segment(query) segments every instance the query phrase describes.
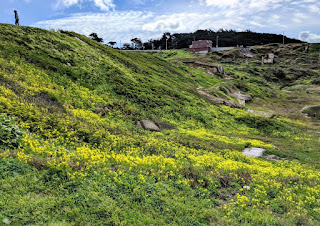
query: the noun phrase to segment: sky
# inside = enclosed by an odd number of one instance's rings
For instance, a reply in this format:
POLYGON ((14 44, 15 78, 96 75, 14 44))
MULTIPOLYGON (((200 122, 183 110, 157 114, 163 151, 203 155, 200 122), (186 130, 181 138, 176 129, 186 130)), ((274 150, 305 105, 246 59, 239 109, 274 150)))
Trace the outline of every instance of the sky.
POLYGON ((15 24, 13 10, 17 10, 20 18, 20 25, 31 26, 48 29, 73 31, 89 36, 93 31, 106 42, 114 41, 118 44, 127 42, 136 37, 140 38, 144 41, 161 37, 164 32, 176 33, 193 32, 199 29, 209 29, 216 31, 221 28, 239 31, 251 30, 257 32, 281 34, 284 32, 286 36, 313 43, 320 42, 320 0, 0 0, 0 23, 15 24))

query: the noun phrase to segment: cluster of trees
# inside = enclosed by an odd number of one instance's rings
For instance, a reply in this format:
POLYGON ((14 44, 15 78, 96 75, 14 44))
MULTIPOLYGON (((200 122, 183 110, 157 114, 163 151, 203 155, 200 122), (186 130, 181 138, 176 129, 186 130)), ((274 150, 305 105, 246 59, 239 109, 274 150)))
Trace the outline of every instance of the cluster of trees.
POLYGON ((91 33, 89 36, 91 39, 96 41, 100 43, 104 42, 103 41, 103 38, 98 37, 97 33, 91 33))
POLYGON ((135 38, 131 39, 131 44, 129 43, 124 43, 122 48, 125 49, 145 49, 149 50, 154 49, 176 49, 177 47, 175 40, 175 37, 168 32, 165 32, 160 39, 152 39, 146 42, 141 42, 143 41, 139 38, 135 38))
MULTIPOLYGON (((96 34, 98 33, 91 33, 89 36, 91 39, 96 41, 100 43, 103 43, 103 38, 101 38, 96 34)), ((114 41, 110 41, 109 43, 108 41, 108 45, 111 45, 112 47, 116 44, 118 43, 114 41)))
MULTIPOLYGON (((131 40, 134 44, 133 46, 129 44, 123 47, 125 48, 152 49, 175 49, 188 48, 194 40, 212 40, 213 46, 217 46, 216 45, 217 36, 219 36, 219 47, 225 47, 241 45, 246 46, 259 45, 263 44, 276 43, 283 43, 283 36, 278 34, 262 33, 258 33, 247 30, 242 32, 238 32, 234 30, 230 30, 220 29, 216 32, 209 29, 210 30, 197 30, 196 32, 188 33, 179 33, 171 34, 168 32, 164 33, 161 38, 157 39, 152 39, 144 43, 140 40, 142 39, 135 38, 131 40), (137 40, 140 42, 137 45, 137 40)), ((285 37, 285 43, 302 43, 302 41, 295 39, 285 37)))
MULTIPOLYGON (((258 33, 247 30, 242 32, 238 32, 234 30, 230 30, 220 29, 216 32, 209 29, 210 30, 197 30, 196 32, 188 33, 177 33, 173 34, 166 32, 158 39, 151 39, 144 43, 140 38, 135 38, 131 39, 131 43, 124 43, 122 47, 124 49, 149 49, 147 50, 156 49, 175 49, 188 48, 194 40, 210 40, 213 42, 213 46, 217 46, 216 45, 217 36, 219 36, 219 47, 225 47, 241 45, 245 46, 249 46, 265 44, 274 43, 283 43, 283 36, 278 34, 262 33, 258 33)), ((285 37, 285 43, 302 43, 302 41, 295 39, 285 37)), ((103 39, 98 37, 96 33, 93 33, 89 36, 94 40, 99 42, 103 42, 103 39)), ((116 43, 115 42, 111 41, 107 43, 113 47, 116 43)))

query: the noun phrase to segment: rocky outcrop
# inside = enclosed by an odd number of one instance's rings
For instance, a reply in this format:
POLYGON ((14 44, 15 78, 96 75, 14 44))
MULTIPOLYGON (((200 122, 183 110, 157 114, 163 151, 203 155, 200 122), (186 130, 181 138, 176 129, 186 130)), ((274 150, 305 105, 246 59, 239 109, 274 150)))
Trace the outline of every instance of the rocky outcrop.
POLYGON ((164 130, 172 130, 175 128, 170 123, 159 121, 161 120, 155 120, 155 122, 150 120, 141 120, 136 123, 136 127, 142 129, 157 132, 164 130))
POLYGON ((222 104, 227 106, 235 108, 239 108, 240 106, 236 103, 233 101, 218 97, 213 96, 209 94, 209 93, 204 90, 198 89, 198 93, 203 96, 212 101, 218 104, 222 104))
POLYGON ((282 158, 278 156, 274 155, 270 155, 266 156, 267 161, 268 160, 274 161, 287 160, 284 158, 282 158))
POLYGON ((156 120, 155 123, 159 128, 161 130, 172 130, 174 129, 174 125, 173 127, 170 123, 165 122, 162 122, 158 120, 156 120))
POLYGON ((246 103, 252 100, 252 96, 248 94, 244 94, 239 91, 237 91, 233 93, 232 92, 231 96, 235 97, 238 101, 241 106, 245 106, 245 102, 246 103))
POLYGON ((157 132, 158 132, 162 131, 160 129, 153 121, 149 120, 140 120, 142 121, 138 121, 136 126, 139 128, 146 130, 157 132))

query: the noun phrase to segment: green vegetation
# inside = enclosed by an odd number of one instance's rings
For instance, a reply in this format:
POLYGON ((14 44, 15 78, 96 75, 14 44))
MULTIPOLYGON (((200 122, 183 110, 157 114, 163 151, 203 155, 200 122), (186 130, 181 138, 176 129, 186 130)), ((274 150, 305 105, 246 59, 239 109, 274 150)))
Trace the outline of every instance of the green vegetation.
POLYGON ((156 53, 150 53, 156 55, 162 58, 168 59, 185 58, 194 58, 199 54, 196 54, 190 53, 188 49, 181 49, 177 50, 163 50, 156 53))
MULTIPOLYGON (((199 93, 197 88, 218 89, 225 95, 234 87, 252 95, 263 103, 275 101, 275 105, 280 105, 285 92, 280 90, 277 84, 264 82, 264 78, 251 74, 242 63, 237 66, 225 60, 221 61, 233 79, 226 79, 210 75, 199 69, 188 67, 179 62, 171 62, 150 54, 118 51, 76 33, 63 31, 59 33, 34 28, 2 25, 0 27, 0 120, 1 132, 0 161, 0 223, 17 225, 24 224, 67 225, 113 225, 206 225, 210 224, 229 225, 318 225, 320 221, 320 155, 318 151, 320 139, 310 121, 306 119, 298 120, 285 115, 278 115, 268 118, 256 116, 243 109, 219 105, 199 93), (264 158, 247 158, 240 152, 247 146, 266 148, 268 153, 284 157, 288 161, 268 161, 264 158), (175 129, 152 132, 136 128, 136 121, 147 119, 171 125, 175 129)), ((259 68, 256 63, 250 61, 249 68, 259 68)), ((252 107, 259 109, 257 103, 253 102, 252 107)))
POLYGON ((0 114, 0 145, 3 148, 18 147, 22 139, 22 130, 18 127, 14 121, 14 118, 9 118, 4 114, 0 114))

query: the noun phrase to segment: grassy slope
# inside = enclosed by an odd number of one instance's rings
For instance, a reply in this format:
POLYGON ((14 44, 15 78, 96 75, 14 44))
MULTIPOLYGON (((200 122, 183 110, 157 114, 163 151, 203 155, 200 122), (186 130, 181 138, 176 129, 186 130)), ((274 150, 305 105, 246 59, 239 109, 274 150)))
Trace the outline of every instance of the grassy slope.
MULTIPOLYGON (((166 61, 148 54, 120 52, 99 44, 83 36, 68 32, 64 34, 26 27, 0 25, 0 112, 16 119, 17 123, 25 132, 19 148, 2 145, 0 151, 0 214, 0 220, 17 224, 160 224, 179 224, 196 225, 213 223, 226 224, 319 224, 320 172, 314 165, 320 161, 316 149, 320 140, 313 132, 306 133, 304 124, 282 117, 271 119, 251 115, 245 111, 216 105, 198 95, 196 88, 200 85, 207 88, 223 81, 218 78, 214 78, 201 71, 181 65, 177 67, 166 61), (291 161, 269 162, 262 159, 245 158, 240 152, 248 143, 260 147, 267 148, 269 153, 280 153, 291 161), (141 119, 150 119, 171 123, 176 129, 153 133, 137 129, 134 124, 141 119), (309 147, 309 152, 300 156, 275 146, 284 142, 291 142, 294 148, 309 147), (311 161, 305 161, 305 155, 313 157, 311 161), (251 189, 242 189, 247 184, 251 189)), ((263 97, 256 82, 254 82, 251 91, 263 97)))

